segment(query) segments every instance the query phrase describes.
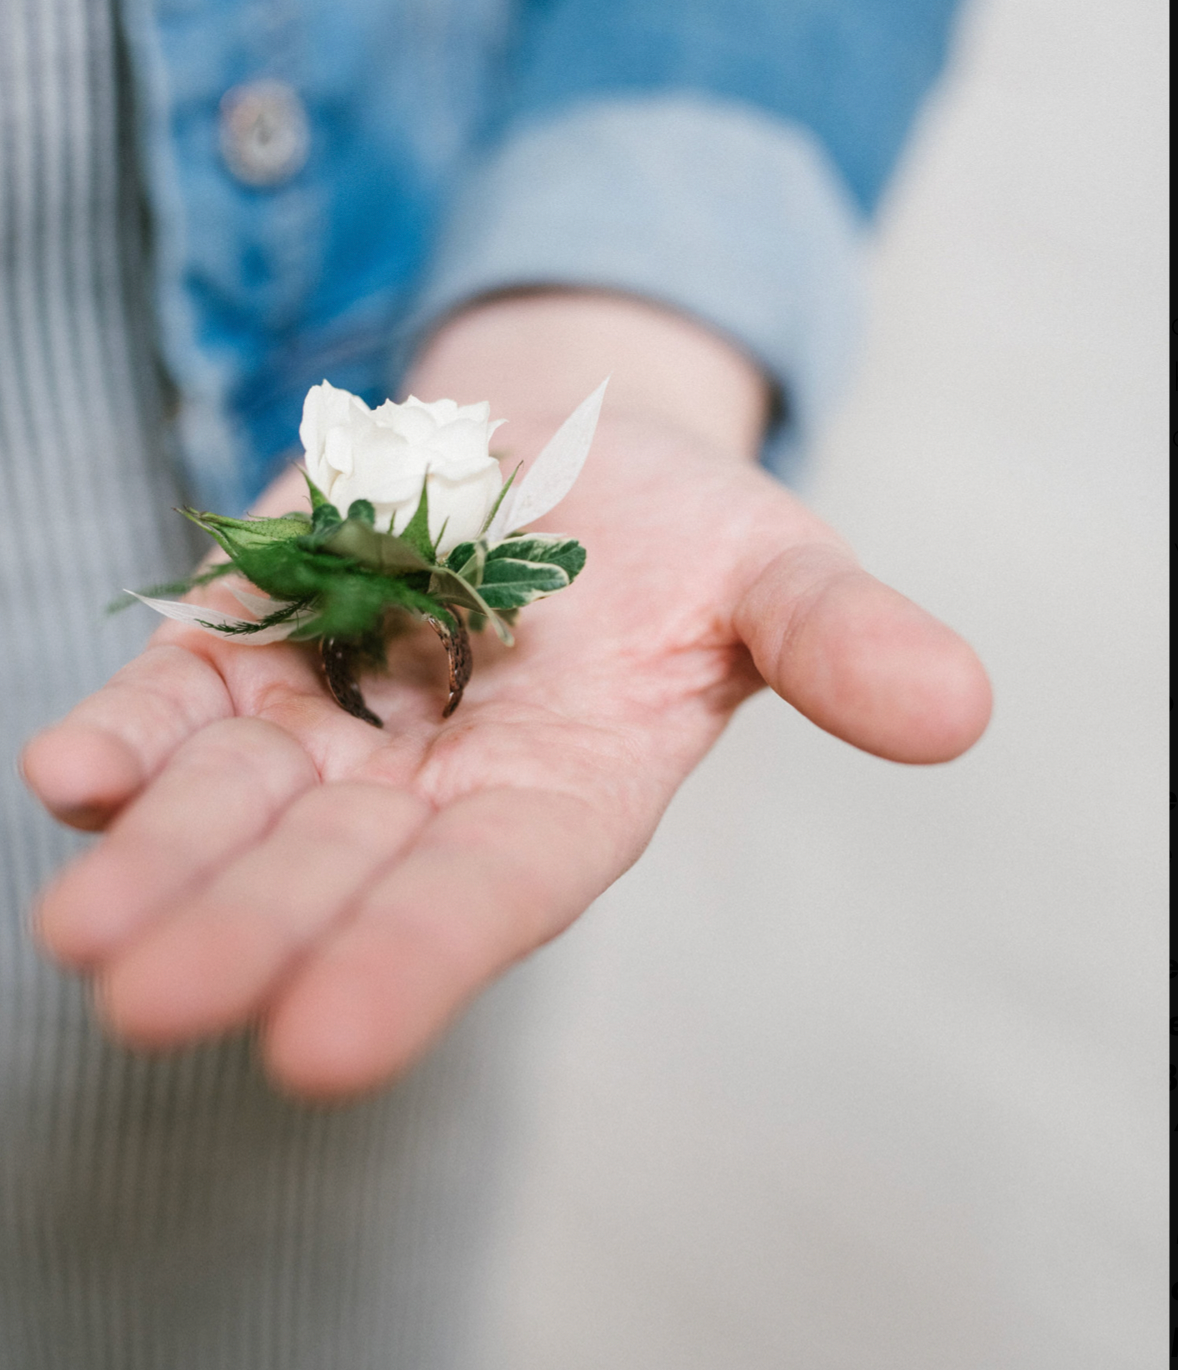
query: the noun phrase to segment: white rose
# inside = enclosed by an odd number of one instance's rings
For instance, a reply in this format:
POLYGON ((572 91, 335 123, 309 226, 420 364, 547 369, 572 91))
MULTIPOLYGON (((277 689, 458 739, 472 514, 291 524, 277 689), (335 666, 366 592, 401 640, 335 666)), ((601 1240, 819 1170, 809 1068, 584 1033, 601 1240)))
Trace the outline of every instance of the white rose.
POLYGON ((442 557, 460 542, 477 537, 500 492, 503 480, 498 462, 488 451, 489 436, 502 421, 491 422, 489 402, 461 406, 449 398, 427 403, 410 396, 402 405, 388 401, 372 411, 360 398, 325 381, 308 392, 299 433, 305 449, 308 476, 343 516, 355 499, 367 499, 374 505, 378 531, 402 532, 418 506, 424 481, 428 486, 430 536, 442 557))

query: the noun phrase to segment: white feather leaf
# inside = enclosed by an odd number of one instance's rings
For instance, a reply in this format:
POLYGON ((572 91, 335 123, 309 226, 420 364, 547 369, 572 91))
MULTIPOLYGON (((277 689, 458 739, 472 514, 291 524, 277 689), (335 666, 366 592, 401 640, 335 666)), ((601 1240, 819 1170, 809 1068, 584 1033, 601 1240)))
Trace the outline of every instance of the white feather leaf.
POLYGON ((233 627, 252 626, 253 621, 235 616, 213 608, 182 602, 152 598, 128 591, 137 599, 164 616, 207 632, 223 641, 231 640, 244 645, 261 646, 284 640, 301 625, 302 620, 299 616, 255 633, 235 634, 228 636, 218 629, 233 627))
POLYGON ((242 589, 231 582, 228 587, 233 595, 243 606, 260 619, 288 606, 289 602, 276 600, 268 596, 259 595, 242 589))
POLYGON ((609 377, 573 411, 539 454, 523 478, 508 493, 484 535, 492 545, 514 529, 524 527, 550 511, 566 496, 580 474, 591 445, 609 377))

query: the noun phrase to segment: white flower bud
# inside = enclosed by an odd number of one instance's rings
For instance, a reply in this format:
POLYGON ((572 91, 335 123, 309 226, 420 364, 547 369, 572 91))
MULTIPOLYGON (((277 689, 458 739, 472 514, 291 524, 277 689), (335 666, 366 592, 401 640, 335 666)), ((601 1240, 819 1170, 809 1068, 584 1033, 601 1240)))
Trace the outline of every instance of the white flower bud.
POLYGON ((308 476, 343 516, 354 500, 369 499, 376 511, 376 529, 396 533, 403 530, 419 504, 423 482, 428 484, 430 537, 437 543, 438 556, 444 556, 462 541, 477 537, 503 486, 499 463, 488 451, 489 437, 501 421, 491 422, 489 402, 461 406, 446 398, 428 404, 411 396, 401 405, 388 400, 373 411, 358 397, 324 382, 308 391, 299 433, 305 449, 308 476))

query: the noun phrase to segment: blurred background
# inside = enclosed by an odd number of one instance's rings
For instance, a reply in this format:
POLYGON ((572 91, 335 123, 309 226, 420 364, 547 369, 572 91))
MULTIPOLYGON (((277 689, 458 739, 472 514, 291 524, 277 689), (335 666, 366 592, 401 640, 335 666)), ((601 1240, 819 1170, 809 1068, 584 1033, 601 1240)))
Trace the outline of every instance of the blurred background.
POLYGON ((819 732, 773 696, 754 699, 676 800, 646 857, 574 930, 515 974, 535 1015, 515 1109, 512 1171, 500 1196, 477 1370, 820 1370, 856 1367, 1142 1370, 1165 1352, 1164 894, 1166 325, 1166 6, 1155 0, 978 0, 967 14, 952 71, 927 111, 884 211, 873 266, 874 317, 858 382, 804 477, 802 495, 855 543, 867 567, 943 617, 976 644, 996 686, 994 724, 975 752, 947 767, 912 771, 865 756, 819 732))

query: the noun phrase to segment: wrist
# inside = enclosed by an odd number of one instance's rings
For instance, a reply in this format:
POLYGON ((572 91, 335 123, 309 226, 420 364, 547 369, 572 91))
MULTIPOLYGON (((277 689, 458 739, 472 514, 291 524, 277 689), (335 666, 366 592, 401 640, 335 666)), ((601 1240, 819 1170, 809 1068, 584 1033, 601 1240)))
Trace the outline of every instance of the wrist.
POLYGON ((493 414, 511 420, 512 437, 531 427, 553 428, 609 373, 606 411, 615 418, 661 427, 734 460, 755 461, 770 407, 770 388, 761 371, 736 345, 691 319, 634 297, 597 292, 554 290, 483 299, 445 322, 427 342, 405 382, 406 390, 424 399, 490 400, 493 414))

